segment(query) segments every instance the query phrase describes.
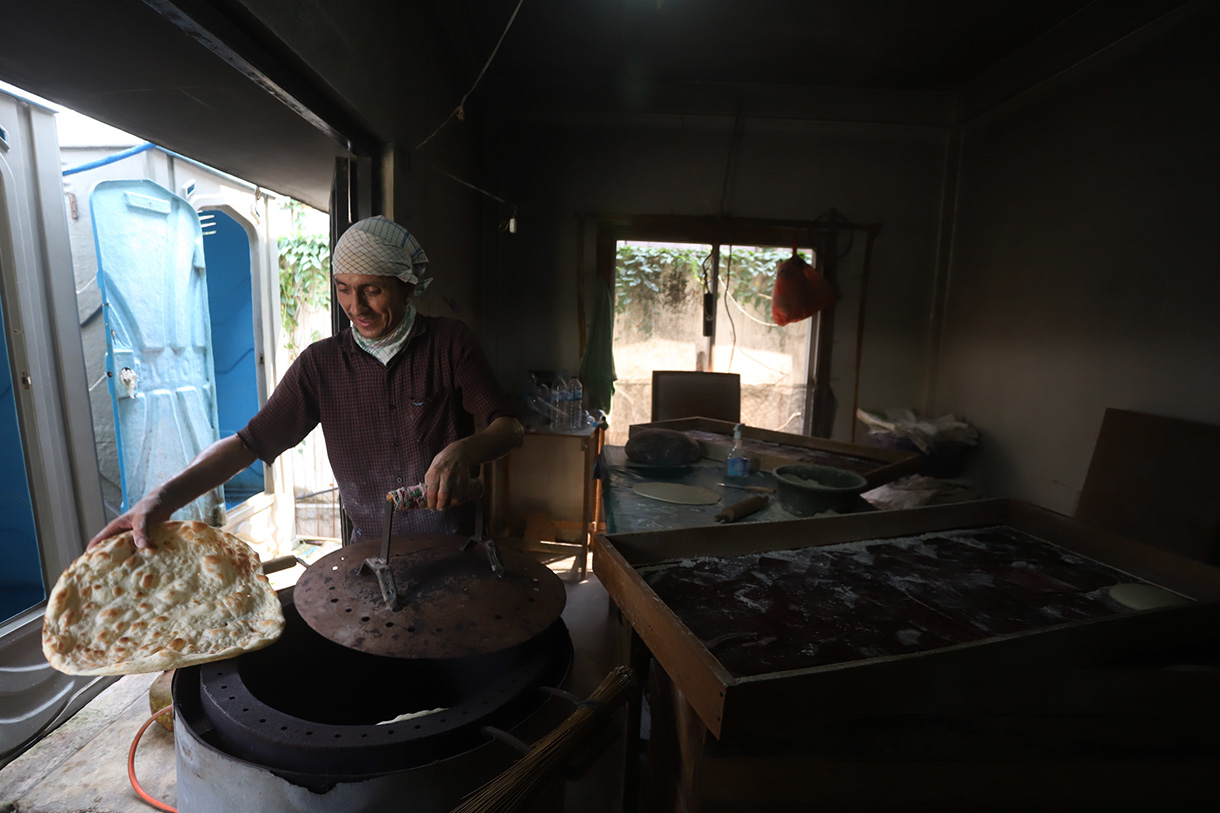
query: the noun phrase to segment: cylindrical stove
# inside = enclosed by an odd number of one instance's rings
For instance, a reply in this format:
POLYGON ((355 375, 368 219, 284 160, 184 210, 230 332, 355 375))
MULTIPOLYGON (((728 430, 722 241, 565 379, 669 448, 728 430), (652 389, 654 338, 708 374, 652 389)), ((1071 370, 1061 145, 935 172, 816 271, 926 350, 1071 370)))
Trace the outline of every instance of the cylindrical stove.
MULTIPOLYGON (((558 618, 528 640, 494 651, 459 657, 391 657, 338 644, 304 621, 293 602, 285 601, 285 632, 272 646, 231 659, 177 670, 173 685, 178 808, 181 813, 228 813, 233 810, 358 812, 449 811, 469 793, 509 767, 521 754, 493 738, 487 727, 510 732, 529 743, 557 725, 572 708, 541 688, 562 686, 572 662, 572 644, 566 626, 558 618), (399 716, 436 709, 442 710, 388 723, 399 716)), ((339 559, 336 574, 359 565, 339 559)))

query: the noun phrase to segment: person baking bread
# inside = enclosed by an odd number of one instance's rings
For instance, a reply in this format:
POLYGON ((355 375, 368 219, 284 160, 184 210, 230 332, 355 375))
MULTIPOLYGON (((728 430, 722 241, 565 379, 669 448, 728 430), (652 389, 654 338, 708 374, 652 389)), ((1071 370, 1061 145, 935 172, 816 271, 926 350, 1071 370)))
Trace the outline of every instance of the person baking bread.
POLYGON ((478 465, 501 457, 520 445, 524 432, 467 325, 455 319, 425 316, 416 311, 412 299, 429 284, 427 256, 415 238, 402 226, 379 215, 353 224, 336 243, 331 262, 336 298, 351 321, 351 327, 305 348, 256 415, 240 431, 207 447, 180 473, 150 491, 89 541, 89 546, 130 528, 139 547, 148 546, 149 525, 168 520, 174 511, 220 485, 258 459, 270 464, 277 456, 300 443, 314 427, 321 423, 329 459, 344 505, 354 527, 352 542, 380 538, 387 491, 425 483, 427 509, 395 514, 393 533, 472 533, 476 488, 470 475, 478 465))

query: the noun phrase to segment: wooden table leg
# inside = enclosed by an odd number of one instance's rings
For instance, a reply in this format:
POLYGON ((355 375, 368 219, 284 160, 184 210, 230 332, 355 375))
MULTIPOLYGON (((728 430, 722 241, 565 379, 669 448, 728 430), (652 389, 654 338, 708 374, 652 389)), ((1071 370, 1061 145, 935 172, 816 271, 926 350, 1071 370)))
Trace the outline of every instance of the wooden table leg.
POLYGON ((646 684, 648 672, 652 657, 642 639, 620 615, 620 622, 626 630, 626 661, 633 670, 637 683, 642 689, 633 695, 627 705, 624 727, 624 777, 622 791, 622 810, 626 813, 634 813, 640 809, 642 785, 641 778, 641 761, 646 753, 646 742, 640 737, 643 705, 643 688, 646 684))

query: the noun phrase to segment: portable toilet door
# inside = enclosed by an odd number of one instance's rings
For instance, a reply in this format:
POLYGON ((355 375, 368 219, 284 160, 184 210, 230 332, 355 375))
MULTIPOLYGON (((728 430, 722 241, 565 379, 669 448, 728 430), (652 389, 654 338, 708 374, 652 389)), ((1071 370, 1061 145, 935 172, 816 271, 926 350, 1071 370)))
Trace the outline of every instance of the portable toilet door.
MULTIPOLYGON (((172 477, 219 437, 216 392, 202 231, 198 215, 188 202, 149 180, 100 181, 89 196, 106 333, 108 385, 113 404, 124 510, 130 509, 148 490, 172 477)), ((221 486, 175 512, 173 519, 197 519, 216 526, 224 524, 224 490, 221 486)))
MULTIPOLYGON (((45 599, 45 585, 25 458, 25 452, 17 412, 16 395, 6 335, 7 331, 3 310, 8 303, 0 301, 0 361, 4 366, 0 374, 0 457, 7 462, 0 470, 0 541, 0 554, 5 562, 4 575, 0 577, 0 624, 45 599)), ((0 291, 0 300, 6 299, 5 292, 0 291)))
MULTIPOLYGON (((209 302, 218 303, 211 311, 212 356, 214 364, 219 438, 231 437, 248 422, 259 409, 258 378, 259 374, 254 329, 254 303, 251 285, 251 240, 245 229, 233 216, 221 209, 208 209, 199 213, 207 272, 206 277, 209 302)), ((229 480, 224 486, 225 506, 228 511, 266 488, 262 461, 257 459, 252 464, 229 480)))

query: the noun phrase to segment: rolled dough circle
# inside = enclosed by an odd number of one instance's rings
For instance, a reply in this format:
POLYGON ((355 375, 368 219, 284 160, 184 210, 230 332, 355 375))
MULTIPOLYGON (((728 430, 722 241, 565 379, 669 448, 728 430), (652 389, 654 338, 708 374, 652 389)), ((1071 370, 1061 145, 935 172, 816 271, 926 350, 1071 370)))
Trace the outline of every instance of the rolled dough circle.
POLYGON ((1178 606, 1191 603, 1190 599, 1166 589, 1155 585, 1143 583, 1119 583, 1110 588, 1110 597, 1124 606, 1134 610, 1147 610, 1173 606, 1178 606))
POLYGON ((720 499, 719 495, 705 488, 670 482, 646 482, 637 484, 633 488, 634 493, 644 497, 670 503, 692 505, 709 505, 718 503, 720 499))

